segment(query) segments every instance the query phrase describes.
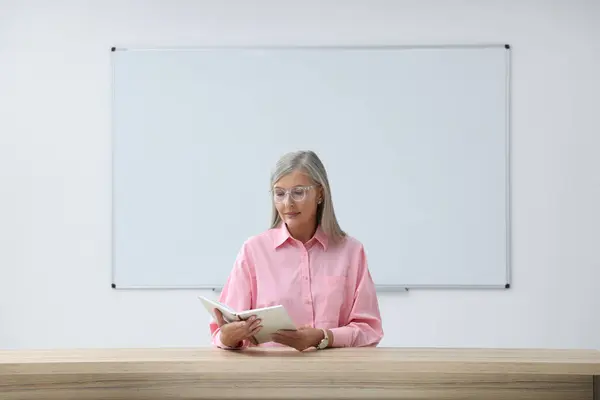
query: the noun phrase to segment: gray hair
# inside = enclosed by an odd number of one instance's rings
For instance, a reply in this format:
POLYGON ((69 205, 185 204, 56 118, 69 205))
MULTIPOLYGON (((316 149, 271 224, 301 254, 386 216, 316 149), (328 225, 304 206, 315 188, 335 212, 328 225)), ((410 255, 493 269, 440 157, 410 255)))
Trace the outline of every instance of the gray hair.
MULTIPOLYGON (((317 225, 320 225, 327 237, 335 243, 338 243, 346 237, 346 233, 342 230, 335 215, 330 186, 326 170, 323 164, 315 152, 311 151, 297 151, 284 154, 278 161, 271 175, 271 188, 284 176, 294 171, 301 170, 306 173, 311 180, 322 188, 323 192, 323 202, 317 205, 317 225)), ((276 228, 282 221, 273 202, 272 209, 272 215, 271 228, 276 228)))

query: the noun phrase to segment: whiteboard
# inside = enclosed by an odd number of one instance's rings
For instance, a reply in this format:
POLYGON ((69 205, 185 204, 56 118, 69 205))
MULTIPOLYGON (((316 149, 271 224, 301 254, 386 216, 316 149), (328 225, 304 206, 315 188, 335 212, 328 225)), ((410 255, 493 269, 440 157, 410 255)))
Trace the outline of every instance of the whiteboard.
POLYGON ((278 157, 291 150, 312 149, 321 157, 329 173, 335 207, 342 229, 364 243, 371 273, 379 289, 459 287, 505 288, 510 283, 509 180, 509 119, 510 47, 503 45, 481 46, 367 47, 247 47, 160 49, 112 49, 113 213, 113 288, 221 288, 224 284, 243 241, 268 229, 270 221, 269 175, 278 157))

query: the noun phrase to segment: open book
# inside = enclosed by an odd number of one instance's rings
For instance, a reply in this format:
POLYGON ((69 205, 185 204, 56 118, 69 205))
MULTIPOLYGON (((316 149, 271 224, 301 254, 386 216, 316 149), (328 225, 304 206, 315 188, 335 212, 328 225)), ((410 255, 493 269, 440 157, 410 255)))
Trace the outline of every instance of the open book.
POLYGON ((258 345, 259 344, 272 341, 270 336, 278 330, 296 330, 296 327, 287 312, 285 308, 281 305, 242 311, 238 312, 219 302, 202 296, 198 296, 205 308, 213 317, 217 321, 214 311, 215 308, 220 310, 226 322, 231 322, 245 320, 254 315, 261 320, 262 329, 253 337, 258 345))

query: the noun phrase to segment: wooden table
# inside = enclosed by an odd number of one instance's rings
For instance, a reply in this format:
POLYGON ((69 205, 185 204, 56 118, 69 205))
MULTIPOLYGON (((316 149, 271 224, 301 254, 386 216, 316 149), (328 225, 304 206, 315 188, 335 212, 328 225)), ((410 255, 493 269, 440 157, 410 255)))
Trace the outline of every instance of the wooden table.
POLYGON ((600 352, 592 350, 410 349, 393 348, 333 349, 300 353, 293 350, 256 349, 243 351, 230 351, 208 348, 193 349, 135 349, 24 351, 0 351, 0 399, 88 400, 93 399, 248 399, 314 398, 327 399, 341 398, 352 399, 386 398, 391 399, 517 399, 600 400, 600 352))

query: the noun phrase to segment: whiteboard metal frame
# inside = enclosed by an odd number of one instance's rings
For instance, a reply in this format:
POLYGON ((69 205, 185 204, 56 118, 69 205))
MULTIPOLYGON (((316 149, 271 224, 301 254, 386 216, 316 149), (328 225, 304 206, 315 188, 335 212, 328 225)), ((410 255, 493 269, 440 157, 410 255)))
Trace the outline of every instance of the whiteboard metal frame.
POLYGON ((111 47, 110 52, 110 75, 111 89, 110 103, 111 173, 111 265, 111 288, 118 290, 203 290, 222 291, 222 285, 209 284, 205 285, 175 286, 116 286, 115 221, 115 196, 114 192, 115 172, 115 123, 114 119, 115 111, 115 64, 112 54, 118 51, 181 51, 222 50, 319 50, 379 50, 384 49, 397 50, 420 49, 502 48, 506 48, 506 68, 505 91, 506 95, 505 138, 505 182, 506 204, 505 212, 506 230, 506 283, 497 285, 400 285, 375 284, 377 292, 406 292, 412 289, 473 290, 510 289, 512 281, 512 249, 511 242, 512 238, 511 175, 511 123, 512 119, 511 106, 511 54, 512 46, 505 43, 475 43, 471 44, 422 44, 404 45, 400 44, 390 45, 284 45, 213 45, 191 46, 141 47, 111 47))

